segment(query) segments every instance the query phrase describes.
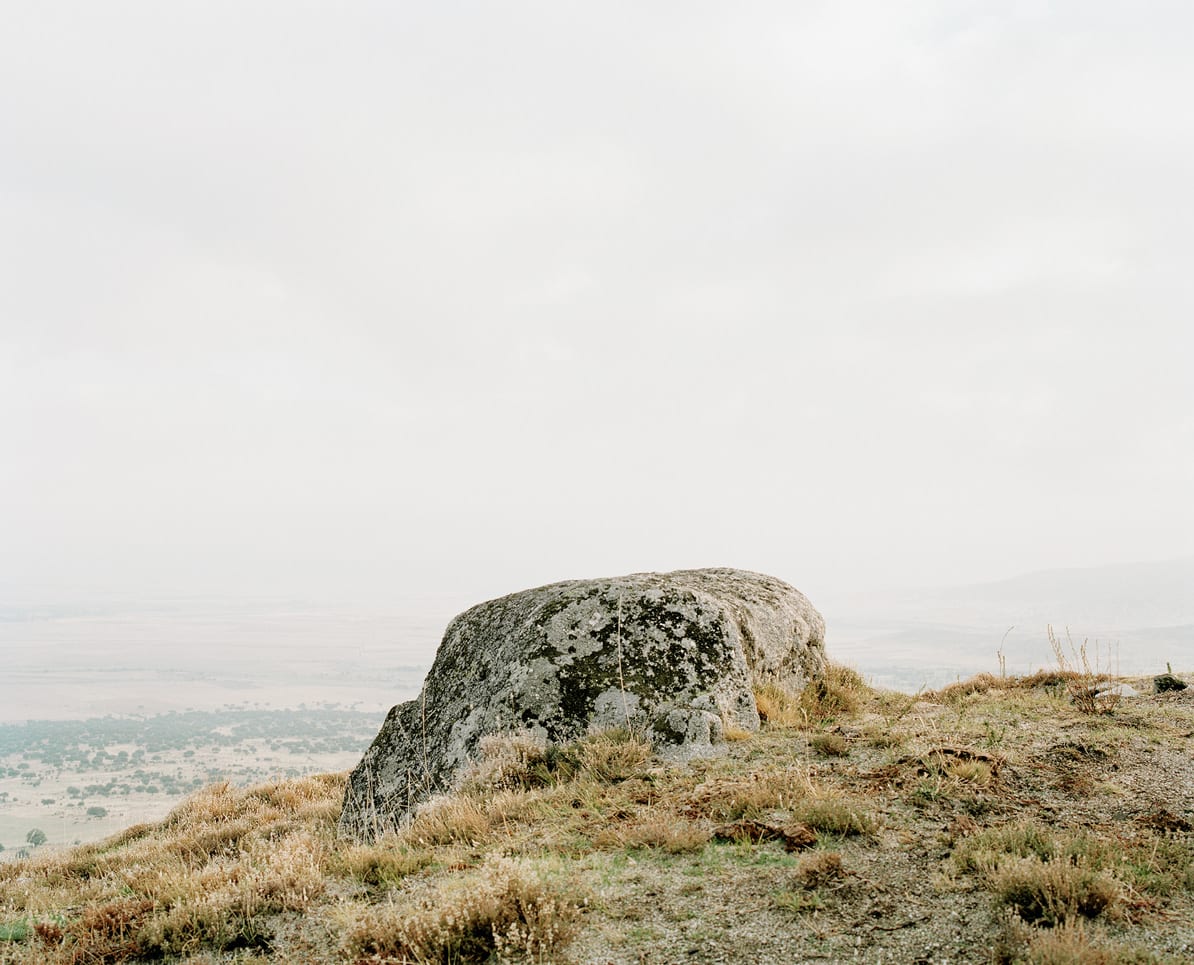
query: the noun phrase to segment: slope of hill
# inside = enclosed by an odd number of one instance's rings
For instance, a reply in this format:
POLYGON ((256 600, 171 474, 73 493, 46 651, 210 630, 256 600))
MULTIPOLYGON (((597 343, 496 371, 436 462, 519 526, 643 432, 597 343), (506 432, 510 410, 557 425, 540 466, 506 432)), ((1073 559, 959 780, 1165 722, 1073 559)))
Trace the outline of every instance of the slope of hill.
POLYGON ((431 803, 402 831, 365 844, 336 839, 334 830, 345 778, 331 774, 240 790, 217 784, 192 797, 160 824, 136 826, 105 842, 0 866, 0 963, 169 961, 356 962, 786 963, 795 961, 1177 963, 1194 954, 1194 691, 1089 700, 1089 680, 1053 672, 1028 679, 984 677, 919 698, 868 689, 852 672, 835 670, 827 686, 809 689, 798 701, 771 690, 757 694, 768 723, 757 734, 737 733, 724 755, 683 765, 664 765, 632 734, 609 733, 549 751, 513 734, 488 742, 484 759, 457 794, 431 803))

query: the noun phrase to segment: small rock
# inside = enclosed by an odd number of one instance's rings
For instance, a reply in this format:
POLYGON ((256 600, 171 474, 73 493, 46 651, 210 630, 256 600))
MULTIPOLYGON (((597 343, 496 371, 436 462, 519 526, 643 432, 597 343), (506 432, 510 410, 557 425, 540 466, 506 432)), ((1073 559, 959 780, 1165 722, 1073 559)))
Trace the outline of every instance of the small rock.
POLYGON ((1186 689, 1187 684, 1179 678, 1170 673, 1165 673, 1154 677, 1154 693, 1160 693, 1171 691, 1178 691, 1186 689))
POLYGON ((1107 697, 1111 696, 1120 697, 1137 697, 1142 695, 1141 692, 1127 684, 1122 683, 1117 685, 1106 687, 1098 690, 1095 696, 1102 697, 1107 697))

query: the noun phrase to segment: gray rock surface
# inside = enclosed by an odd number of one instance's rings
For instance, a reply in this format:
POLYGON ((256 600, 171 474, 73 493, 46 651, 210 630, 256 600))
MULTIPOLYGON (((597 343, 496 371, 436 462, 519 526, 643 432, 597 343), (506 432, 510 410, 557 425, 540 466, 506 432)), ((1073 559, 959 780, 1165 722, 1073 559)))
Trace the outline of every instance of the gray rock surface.
POLYGON ((482 603, 460 614, 449 624, 419 698, 394 707, 350 779, 340 823, 341 833, 366 838, 400 824, 421 801, 450 789, 485 735, 505 731, 528 732, 545 741, 568 742, 595 728, 627 726, 647 734, 661 753, 679 758, 711 752, 727 725, 754 731, 760 725, 752 688, 772 681, 796 692, 825 672, 824 620, 801 593, 774 577, 734 569, 705 569, 556 583, 482 603))

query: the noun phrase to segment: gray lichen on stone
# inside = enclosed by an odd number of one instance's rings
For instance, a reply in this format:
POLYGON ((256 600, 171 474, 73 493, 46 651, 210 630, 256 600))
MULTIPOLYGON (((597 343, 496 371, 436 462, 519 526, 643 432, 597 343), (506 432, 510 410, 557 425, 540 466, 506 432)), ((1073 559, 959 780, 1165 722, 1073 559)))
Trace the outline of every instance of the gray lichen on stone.
POLYGON ((563 744, 593 729, 625 725, 648 736, 664 756, 683 757, 709 753, 729 726, 753 731, 760 726, 752 688, 772 681, 797 692, 824 672, 824 621, 804 596, 787 584, 766 575, 731 569, 704 569, 557 583, 479 604, 451 620, 419 698, 393 708, 373 743, 350 778, 340 825, 342 832, 364 838, 399 824, 424 799, 450 789, 486 733, 524 730, 546 740, 563 744))

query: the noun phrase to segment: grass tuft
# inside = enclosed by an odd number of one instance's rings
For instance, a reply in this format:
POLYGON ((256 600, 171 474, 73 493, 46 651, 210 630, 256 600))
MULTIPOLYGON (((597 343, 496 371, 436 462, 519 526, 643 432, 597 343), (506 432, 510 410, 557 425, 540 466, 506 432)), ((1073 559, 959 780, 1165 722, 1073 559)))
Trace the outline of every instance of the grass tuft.
POLYGON ((773 683, 766 684, 755 689, 756 706, 761 720, 774 727, 814 727, 857 710, 862 700, 870 691, 862 677, 851 668, 830 662, 823 677, 811 681, 797 694, 773 683))
POLYGON ((1046 862, 1034 856, 1001 862, 989 871, 989 885, 998 900, 1009 907, 1022 919, 1031 924, 1057 925, 1080 916, 1091 918, 1112 910, 1121 899, 1121 888, 1116 880, 1104 872, 1092 870, 1082 864, 1051 860, 1046 862))
POLYGON ((817 888, 842 879, 845 874, 841 853, 834 851, 815 851, 802 857, 796 869, 795 877, 803 888, 817 888))
POLYGON ((844 737, 835 733, 824 733, 816 735, 810 739, 810 746, 819 756, 828 757, 842 757, 848 755, 849 751, 848 743, 844 737))
POLYGON ((821 793, 798 804, 794 811, 794 818, 816 831, 844 837, 875 835, 880 825, 879 819, 869 812, 860 800, 833 793, 821 793))
POLYGON ((581 903, 568 889, 557 889, 523 863, 496 856, 475 871, 429 891, 411 905, 386 904, 365 910, 348 930, 346 943, 349 954, 419 963, 455 963, 465 965, 519 957, 551 962, 576 931, 581 903))

